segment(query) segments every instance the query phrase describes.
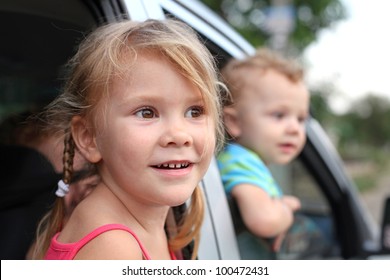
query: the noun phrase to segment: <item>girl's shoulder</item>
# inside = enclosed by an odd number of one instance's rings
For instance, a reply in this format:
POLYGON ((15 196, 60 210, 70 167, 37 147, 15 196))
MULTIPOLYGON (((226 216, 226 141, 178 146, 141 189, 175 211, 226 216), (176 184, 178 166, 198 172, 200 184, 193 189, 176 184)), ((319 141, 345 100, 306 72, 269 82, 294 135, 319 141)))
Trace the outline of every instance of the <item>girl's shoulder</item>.
POLYGON ((62 233, 58 233, 53 237, 48 251, 46 254, 45 259, 65 259, 69 260, 74 259, 137 259, 150 259, 150 256, 135 233, 132 230, 125 226, 120 224, 108 224, 97 227, 80 239, 75 242, 67 242, 63 240, 62 233))
POLYGON ((58 241, 64 243, 79 243, 81 246, 77 253, 76 258, 81 259, 148 259, 149 255, 132 227, 127 223, 125 224, 125 220, 120 217, 115 209, 115 205, 110 204, 108 200, 102 200, 100 196, 92 195, 84 199, 74 210, 59 237, 58 241))
POLYGON ((150 259, 150 257, 137 235, 129 228, 120 224, 106 224, 95 229, 84 237, 81 241, 81 243, 85 243, 76 255, 76 259, 150 259))

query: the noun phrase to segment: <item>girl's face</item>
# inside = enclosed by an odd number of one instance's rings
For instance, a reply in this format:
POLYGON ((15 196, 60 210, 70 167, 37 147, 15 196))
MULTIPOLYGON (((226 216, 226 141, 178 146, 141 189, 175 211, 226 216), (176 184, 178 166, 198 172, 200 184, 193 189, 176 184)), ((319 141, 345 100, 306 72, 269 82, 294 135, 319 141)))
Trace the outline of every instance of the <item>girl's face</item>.
POLYGON ((98 127, 95 142, 101 158, 99 164, 102 181, 118 195, 144 204, 173 206, 181 204, 188 199, 208 168, 209 164, 214 152, 215 130, 214 123, 210 113, 205 110, 205 105, 200 90, 178 73, 177 69, 167 61, 157 56, 148 54, 139 56, 137 61, 127 75, 121 78, 114 78, 101 128, 98 127))

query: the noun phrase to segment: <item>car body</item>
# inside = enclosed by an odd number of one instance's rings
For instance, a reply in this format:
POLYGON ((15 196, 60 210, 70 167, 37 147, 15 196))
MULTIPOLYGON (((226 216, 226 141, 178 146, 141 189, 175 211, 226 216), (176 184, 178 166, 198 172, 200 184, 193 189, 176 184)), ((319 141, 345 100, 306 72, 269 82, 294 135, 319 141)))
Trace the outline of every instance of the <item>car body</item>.
MULTIPOLYGON (((43 104, 57 96, 61 81, 57 79, 62 70, 62 66, 74 52, 74 47, 83 35, 102 23, 128 18, 141 21, 150 18, 162 19, 166 17, 173 17, 185 22, 196 30, 214 56, 220 68, 231 58, 243 58, 256 50, 224 21, 200 2, 193 0, 65 0, 2 0, 0 4, 0 16, 2 43, 0 47, 1 95, 0 119, 9 114, 43 104)), ((302 212, 317 221, 324 228, 332 242, 332 253, 323 257, 334 259, 364 259, 383 252, 380 242, 381 234, 378 225, 374 224, 361 202, 355 186, 345 171, 341 159, 324 131, 313 116, 307 122, 307 143, 297 161, 288 167, 273 167, 276 177, 284 187, 285 192, 294 194, 301 198, 303 206, 302 212)), ((233 212, 223 189, 215 158, 201 184, 206 202, 205 214, 198 259, 242 259, 235 231, 235 220, 240 218, 233 212)))

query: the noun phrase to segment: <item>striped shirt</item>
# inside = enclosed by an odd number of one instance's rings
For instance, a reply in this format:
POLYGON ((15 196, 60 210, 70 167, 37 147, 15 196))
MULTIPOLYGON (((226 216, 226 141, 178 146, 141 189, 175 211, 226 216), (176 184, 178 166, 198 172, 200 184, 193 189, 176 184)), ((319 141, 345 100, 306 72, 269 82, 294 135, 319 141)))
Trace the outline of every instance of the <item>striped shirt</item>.
POLYGON ((218 165, 221 175, 225 191, 229 195, 234 186, 241 184, 251 184, 259 187, 266 191, 271 197, 282 197, 283 192, 274 179, 270 171, 258 155, 252 151, 236 143, 230 143, 225 148, 217 157, 218 165))

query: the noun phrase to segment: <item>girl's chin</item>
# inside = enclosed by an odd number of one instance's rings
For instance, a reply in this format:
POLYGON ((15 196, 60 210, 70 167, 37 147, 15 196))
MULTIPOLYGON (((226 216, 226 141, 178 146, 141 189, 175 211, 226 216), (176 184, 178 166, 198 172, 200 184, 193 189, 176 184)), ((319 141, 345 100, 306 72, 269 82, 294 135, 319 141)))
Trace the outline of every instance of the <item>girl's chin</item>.
POLYGON ((191 198, 192 193, 193 192, 179 195, 176 194, 174 197, 167 198, 166 203, 167 201, 167 205, 169 205, 171 207, 173 207, 181 205, 185 203, 191 198))
POLYGON ((191 194, 188 196, 184 196, 186 197, 176 199, 172 201, 171 201, 170 205, 171 207, 175 207, 181 205, 185 203, 191 198, 191 194))

